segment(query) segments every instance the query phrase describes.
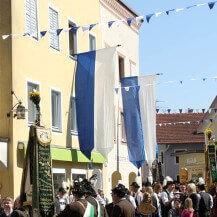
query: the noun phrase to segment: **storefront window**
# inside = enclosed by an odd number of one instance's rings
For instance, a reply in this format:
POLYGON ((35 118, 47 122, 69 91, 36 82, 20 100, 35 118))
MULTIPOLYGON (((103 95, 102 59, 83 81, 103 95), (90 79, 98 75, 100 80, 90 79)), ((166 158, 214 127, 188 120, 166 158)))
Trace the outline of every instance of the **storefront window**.
POLYGON ((58 190, 62 185, 62 184, 66 179, 66 174, 65 169, 63 169, 53 168, 53 179, 54 189, 55 195, 58 191, 58 190))

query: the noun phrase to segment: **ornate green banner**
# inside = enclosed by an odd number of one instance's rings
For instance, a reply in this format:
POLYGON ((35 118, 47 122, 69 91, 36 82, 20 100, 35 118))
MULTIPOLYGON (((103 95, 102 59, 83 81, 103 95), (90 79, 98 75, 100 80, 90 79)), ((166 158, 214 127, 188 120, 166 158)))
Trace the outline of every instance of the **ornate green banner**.
POLYGON ((37 127, 36 129, 37 135, 38 156, 38 185, 39 203, 39 207, 40 213, 42 217, 52 217, 54 214, 54 201, 53 188, 52 171, 52 167, 50 143, 51 141, 51 134, 50 130, 41 127, 37 127))

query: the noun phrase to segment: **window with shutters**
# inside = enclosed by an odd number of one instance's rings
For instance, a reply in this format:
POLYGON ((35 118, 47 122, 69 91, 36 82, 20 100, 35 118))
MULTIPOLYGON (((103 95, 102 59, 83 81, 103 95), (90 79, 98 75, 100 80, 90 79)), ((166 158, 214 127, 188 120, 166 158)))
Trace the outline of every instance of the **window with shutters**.
POLYGON ((62 126, 61 123, 61 93, 57 91, 53 90, 51 92, 52 113, 52 130, 55 131, 59 131, 57 132, 61 131, 62 126))
POLYGON ((37 39, 38 39, 38 28, 37 11, 37 0, 26 0, 26 34, 27 34, 37 39))
POLYGON ((77 125, 76 114, 76 110, 75 97, 71 97, 71 104, 70 108, 71 112, 70 114, 71 116, 70 120, 71 118, 71 129, 72 133, 76 133, 77 135, 77 125))
POLYGON ((119 80, 122 80, 120 79, 125 77, 125 67, 124 58, 122 56, 118 56, 118 60, 119 72, 119 80))
POLYGON ((59 50, 59 34, 57 33, 58 27, 59 29, 58 22, 58 12, 53 9, 50 6, 49 8, 49 12, 50 28, 50 46, 55 49, 58 50, 59 50))
POLYGON ((69 55, 72 56, 77 53, 77 35, 75 30, 70 28, 77 26, 76 25, 76 24, 70 21, 69 20, 69 25, 68 25, 70 29, 69 34, 69 55))
POLYGON ((121 120, 122 134, 122 142, 125 143, 126 143, 126 135, 125 126, 124 115, 125 114, 121 113, 121 120))
POLYGON ((96 40, 95 36, 94 36, 90 34, 89 35, 89 47, 90 51, 96 50, 96 40))
POLYGON ((36 114, 37 112, 36 107, 32 101, 31 101, 29 96, 30 92, 33 92, 31 91, 35 90, 39 91, 39 85, 31 82, 27 82, 27 88, 28 104, 28 123, 31 124, 35 122, 36 118, 36 114))

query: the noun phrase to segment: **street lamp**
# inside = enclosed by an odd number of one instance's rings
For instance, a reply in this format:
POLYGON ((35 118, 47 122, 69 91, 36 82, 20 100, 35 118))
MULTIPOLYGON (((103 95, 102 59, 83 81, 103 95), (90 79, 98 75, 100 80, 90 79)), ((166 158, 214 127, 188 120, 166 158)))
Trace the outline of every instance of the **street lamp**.
POLYGON ((14 95, 18 102, 17 102, 7 114, 7 117, 10 117, 12 112, 13 114, 14 112, 13 117, 19 120, 21 119, 25 119, 26 115, 25 117, 25 113, 27 110, 23 105, 21 100, 18 99, 14 92, 15 91, 11 91, 11 94, 14 95))

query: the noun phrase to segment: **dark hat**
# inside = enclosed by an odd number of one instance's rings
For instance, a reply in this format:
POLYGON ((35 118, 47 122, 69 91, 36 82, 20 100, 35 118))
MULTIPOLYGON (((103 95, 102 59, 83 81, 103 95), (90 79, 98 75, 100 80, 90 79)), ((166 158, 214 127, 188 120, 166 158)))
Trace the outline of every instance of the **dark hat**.
POLYGON ((121 198, 122 198, 127 195, 128 191, 127 187, 126 189, 124 185, 120 184, 119 183, 117 187, 116 185, 116 187, 112 189, 112 193, 116 195, 121 198))
POLYGON ((72 189, 71 188, 73 195, 75 195, 81 197, 85 194, 85 189, 82 183, 80 182, 76 182, 78 181, 74 182, 72 189))
POLYGON ((62 187, 60 187, 59 190, 59 192, 64 193, 66 193, 66 189, 65 189, 62 187))
POLYGON ((85 190, 85 193, 94 197, 98 196, 97 195, 93 187, 90 182, 86 179, 85 179, 81 182, 85 190))
POLYGON ((130 186, 137 188, 141 188, 140 187, 137 183, 138 182, 132 182, 132 184, 130 186))

